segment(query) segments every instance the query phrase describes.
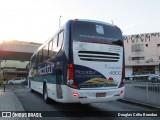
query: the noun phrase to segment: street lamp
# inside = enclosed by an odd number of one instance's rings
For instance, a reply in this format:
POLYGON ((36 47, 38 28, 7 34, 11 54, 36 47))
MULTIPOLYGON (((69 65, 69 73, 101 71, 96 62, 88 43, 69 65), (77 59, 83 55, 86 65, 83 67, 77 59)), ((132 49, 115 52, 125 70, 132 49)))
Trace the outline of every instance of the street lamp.
POLYGON ((63 16, 59 16, 59 29, 61 25, 61 17, 63 16))

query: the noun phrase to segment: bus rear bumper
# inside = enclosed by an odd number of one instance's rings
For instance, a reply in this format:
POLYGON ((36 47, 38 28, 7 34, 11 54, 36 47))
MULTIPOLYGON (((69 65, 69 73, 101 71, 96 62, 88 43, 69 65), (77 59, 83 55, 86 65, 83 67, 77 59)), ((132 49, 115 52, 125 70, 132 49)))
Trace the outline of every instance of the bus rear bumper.
POLYGON ((102 89, 75 89, 68 87, 64 85, 63 88, 63 95, 62 99, 57 99, 58 102, 67 103, 79 103, 83 104, 94 103, 98 103, 110 101, 115 101, 119 99, 123 99, 124 95, 125 86, 124 86, 120 88, 112 88, 104 89, 106 88, 102 89))
POLYGON ((110 101, 114 101, 124 98, 121 96, 117 97, 119 96, 111 96, 113 97, 108 97, 94 98, 88 98, 90 97, 86 98, 79 98, 80 103, 82 104, 95 103, 106 102, 110 101))
POLYGON ((124 87, 121 88, 108 90, 98 90, 100 91, 94 90, 86 90, 79 92, 77 90, 77 92, 79 96, 76 98, 78 99, 80 103, 85 104, 89 103, 104 102, 111 101, 115 101, 119 99, 123 99, 124 95, 124 87), (102 96, 97 96, 97 94, 102 94, 102 96))

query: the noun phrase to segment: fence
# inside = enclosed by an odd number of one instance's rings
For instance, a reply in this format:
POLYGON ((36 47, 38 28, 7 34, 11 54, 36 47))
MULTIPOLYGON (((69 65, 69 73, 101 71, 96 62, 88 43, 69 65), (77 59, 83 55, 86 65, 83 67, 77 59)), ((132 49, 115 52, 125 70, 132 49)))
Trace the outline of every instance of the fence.
POLYGON ((142 82, 129 82, 131 83, 126 83, 125 86, 125 92, 124 99, 131 101, 140 103, 149 105, 151 106, 160 108, 160 83, 156 83, 142 82))
MULTIPOLYGON (((147 105, 155 107, 160 108, 160 83, 143 82, 126 82, 125 85, 125 90, 124 99, 130 101, 143 104, 147 104, 147 105)), ((4 92, 6 91, 6 87, 13 86, 11 85, 0 85, 0 90, 4 92)))

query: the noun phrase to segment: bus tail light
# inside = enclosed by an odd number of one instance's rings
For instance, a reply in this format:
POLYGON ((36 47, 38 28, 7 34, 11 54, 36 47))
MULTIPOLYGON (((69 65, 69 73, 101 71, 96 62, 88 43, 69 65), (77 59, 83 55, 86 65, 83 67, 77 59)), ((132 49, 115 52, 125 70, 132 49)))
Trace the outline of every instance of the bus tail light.
POLYGON ((122 89, 119 94, 120 94, 120 95, 124 93, 124 91, 122 89))
POLYGON ((124 86, 125 74, 125 67, 123 66, 122 72, 122 76, 121 81, 119 87, 120 88, 124 86))
POLYGON ((79 97, 79 94, 76 92, 74 92, 73 95, 75 97, 79 97))
POLYGON ((75 78, 74 68, 74 64, 68 64, 67 78, 67 85, 73 88, 78 89, 79 89, 76 83, 75 78))
POLYGON ((120 92, 114 95, 115 96, 119 96, 125 92, 122 90, 120 91, 118 91, 120 92))

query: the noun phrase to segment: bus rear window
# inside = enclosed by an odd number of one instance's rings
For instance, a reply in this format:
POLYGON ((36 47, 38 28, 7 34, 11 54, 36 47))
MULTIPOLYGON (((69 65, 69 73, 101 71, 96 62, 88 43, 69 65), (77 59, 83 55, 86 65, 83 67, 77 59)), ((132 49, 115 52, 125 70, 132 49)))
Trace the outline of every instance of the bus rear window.
POLYGON ((105 43, 116 44, 121 46, 123 45, 122 42, 122 35, 121 31, 118 27, 110 25, 99 23, 79 21, 75 21, 77 22, 73 22, 73 28, 72 26, 73 35, 73 39, 74 41, 85 42, 94 42, 105 43))

